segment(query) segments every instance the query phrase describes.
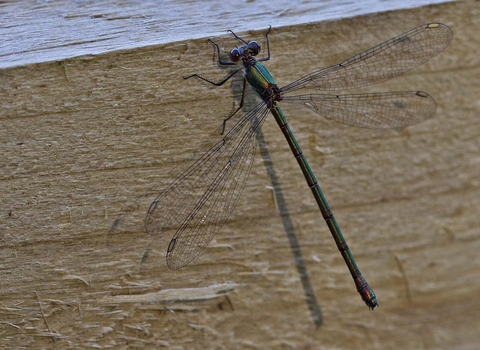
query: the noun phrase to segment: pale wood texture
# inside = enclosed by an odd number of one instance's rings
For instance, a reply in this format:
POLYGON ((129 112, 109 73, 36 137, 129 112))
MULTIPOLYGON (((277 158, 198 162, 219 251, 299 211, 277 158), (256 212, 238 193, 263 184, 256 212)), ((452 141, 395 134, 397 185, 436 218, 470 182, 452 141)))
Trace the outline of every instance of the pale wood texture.
MULTIPOLYGON (((480 341, 480 255, 480 167, 479 76, 480 18, 479 1, 457 2, 333 21, 275 28, 271 32, 272 59, 266 64, 281 86, 311 71, 335 63, 425 22, 442 22, 452 27, 455 39, 445 52, 411 73, 368 90, 425 90, 438 101, 437 115, 426 123, 400 130, 362 130, 323 120, 307 110, 285 107, 285 113, 318 178, 364 274, 378 295, 380 307, 371 313, 361 301, 337 249, 280 131, 272 119, 265 122, 262 142, 246 188, 232 217, 206 251, 186 268, 172 272, 165 266, 164 255, 170 236, 155 241, 145 263, 140 262, 150 241, 143 227, 145 211, 158 193, 218 139, 222 120, 234 108, 241 92, 241 79, 217 89, 193 80, 183 81, 182 76, 198 72, 217 80, 227 72, 216 67, 212 48, 205 38, 0 70, 1 209, 0 214, 0 348, 241 349, 476 349, 480 341), (272 171, 278 178, 275 198, 271 189, 272 171), (281 189, 286 206, 277 195, 281 189)), ((229 35, 215 38, 225 51, 237 43, 229 35)), ((262 42, 263 32, 237 33, 262 42)))
POLYGON ((186 0, 168 0, 124 1, 100 0, 88 2, 66 0, 40 1, 0 1, 0 68, 64 59, 84 55, 90 55, 119 50, 134 49, 140 47, 222 35, 230 28, 240 31, 264 28, 270 23, 277 27, 355 16, 384 11, 418 7, 429 4, 447 2, 442 0, 366 0, 353 3, 349 0, 298 1, 282 0, 259 1, 217 0, 202 1, 186 0))

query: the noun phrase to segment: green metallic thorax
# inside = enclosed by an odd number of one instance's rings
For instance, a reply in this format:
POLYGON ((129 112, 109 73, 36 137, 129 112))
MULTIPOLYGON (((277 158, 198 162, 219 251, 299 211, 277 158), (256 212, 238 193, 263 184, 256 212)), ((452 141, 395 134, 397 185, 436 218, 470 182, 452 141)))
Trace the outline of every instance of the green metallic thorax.
POLYGON ((255 65, 247 67, 244 72, 246 78, 249 84, 259 95, 263 98, 264 93, 267 88, 273 85, 277 85, 275 81, 268 71, 262 64, 256 63, 255 65))

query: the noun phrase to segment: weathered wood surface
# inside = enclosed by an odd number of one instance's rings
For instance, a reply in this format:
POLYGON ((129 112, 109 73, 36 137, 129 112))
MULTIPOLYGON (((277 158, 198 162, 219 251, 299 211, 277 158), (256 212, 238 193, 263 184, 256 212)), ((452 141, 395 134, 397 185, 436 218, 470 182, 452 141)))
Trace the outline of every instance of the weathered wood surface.
MULTIPOLYGON (((275 121, 268 119, 263 129, 264 138, 243 195, 232 217, 206 251, 185 269, 170 272, 164 263, 164 253, 170 237, 158 239, 144 264, 139 264, 151 239, 144 233, 143 218, 154 196, 218 139, 222 118, 233 109, 241 91, 239 79, 222 88, 213 89, 194 80, 184 81, 182 76, 198 71, 217 80, 226 73, 215 65, 212 48, 205 38, 0 70, 1 207, 0 216, 0 348, 70 348, 297 349, 475 349, 480 342, 480 257, 480 184, 479 59, 480 3, 472 0, 332 21, 272 29, 271 38, 272 59, 266 64, 281 86, 312 70, 333 64, 416 26, 435 21, 450 25, 455 37, 448 49, 430 62, 403 77, 375 87, 368 91, 424 89, 439 102, 436 117, 420 125, 400 130, 360 130, 324 120, 306 110, 284 108, 287 116, 320 182, 364 274, 377 293, 381 307, 370 313, 357 295, 351 278, 275 121), (281 190, 286 207, 276 205, 271 187, 272 171, 277 177, 276 191, 281 190), (118 224, 111 234, 107 232, 116 219, 118 224)), ((229 36, 214 38, 226 51, 236 42, 229 36)), ((262 39, 262 32, 239 33, 248 38, 262 39)))

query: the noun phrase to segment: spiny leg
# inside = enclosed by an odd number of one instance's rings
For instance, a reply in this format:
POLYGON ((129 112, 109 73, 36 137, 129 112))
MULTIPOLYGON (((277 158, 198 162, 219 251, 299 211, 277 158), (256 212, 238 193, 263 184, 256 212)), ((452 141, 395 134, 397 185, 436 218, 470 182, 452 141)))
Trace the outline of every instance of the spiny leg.
MULTIPOLYGON (((241 70, 241 66, 223 78, 221 81, 217 82, 212 81, 197 74, 193 74, 183 78, 188 79, 194 77, 201 80, 205 81, 215 86, 220 86, 227 82, 230 79, 237 73, 241 70)), ((220 136, 224 134, 226 126, 226 122, 230 119, 243 107, 245 98, 246 87, 247 83, 245 77, 243 80, 243 86, 242 95, 241 99, 240 104, 236 110, 226 118, 223 120, 222 129, 220 136)), ((218 62, 221 65, 234 65, 234 62, 226 61, 222 61, 220 57, 220 52, 219 45, 212 40, 210 38, 209 40, 215 47, 217 52, 218 62)))
MULTIPOLYGON (((222 85, 230 79, 237 73, 241 70, 241 67, 237 68, 237 69, 230 73, 224 78, 220 81, 219 82, 215 82, 204 77, 198 74, 193 74, 183 78, 185 79, 189 79, 193 77, 195 77, 199 79, 207 82, 211 84, 216 86, 220 86, 222 85)), ((218 60, 218 64, 221 65, 226 65, 230 66, 232 65, 236 65, 236 63, 229 61, 222 61, 221 58, 219 45, 212 40, 208 39, 215 47, 216 49, 218 60)))

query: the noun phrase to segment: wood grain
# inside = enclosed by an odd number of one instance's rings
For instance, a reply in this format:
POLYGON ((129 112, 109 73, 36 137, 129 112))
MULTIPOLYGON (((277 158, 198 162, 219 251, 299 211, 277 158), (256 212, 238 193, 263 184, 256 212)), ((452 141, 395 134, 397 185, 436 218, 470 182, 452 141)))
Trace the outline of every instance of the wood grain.
MULTIPOLYGON (((14 67, 0 70, 1 205, 0 210, 0 348, 65 348, 282 349, 474 349, 479 342, 480 242, 480 174, 479 71, 480 21, 478 1, 449 3, 338 20, 273 28, 270 39, 272 58, 266 65, 281 86, 317 68, 325 67, 419 25, 433 21, 448 24, 454 32, 454 40, 444 53, 407 75, 364 91, 425 90, 439 103, 435 117, 423 124, 399 130, 362 130, 323 120, 309 111, 285 107, 285 113, 314 170, 366 278, 377 293, 380 307, 371 313, 363 304, 296 164, 273 119, 264 124, 262 140, 246 189, 232 217, 206 251, 186 268, 170 272, 163 259, 170 236, 152 242, 147 260, 140 263, 151 240, 143 229, 144 214, 153 198, 218 139, 223 118, 235 108, 241 93, 241 79, 217 89, 181 77, 196 72, 217 80, 227 73, 216 66, 213 49, 206 39, 182 41, 14 67), (272 190, 272 171, 276 180, 272 190)), ((214 38, 226 53, 237 42, 227 35, 214 38)), ((264 31, 237 33, 262 42, 264 31)))

